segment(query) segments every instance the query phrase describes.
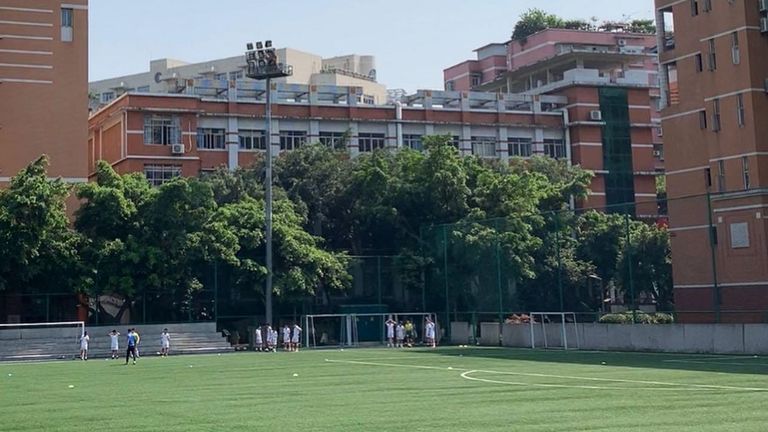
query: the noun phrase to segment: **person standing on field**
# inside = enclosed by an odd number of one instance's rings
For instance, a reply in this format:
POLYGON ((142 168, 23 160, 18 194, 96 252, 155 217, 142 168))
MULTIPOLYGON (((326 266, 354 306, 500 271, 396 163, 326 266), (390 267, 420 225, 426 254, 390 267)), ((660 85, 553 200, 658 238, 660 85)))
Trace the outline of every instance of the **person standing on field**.
POLYGON ((111 359, 117 359, 118 357, 119 345, 119 341, 118 341, 120 333, 114 329, 107 335, 110 337, 111 359))
POLYGON ((262 351, 263 345, 262 329, 261 327, 257 327, 254 332, 254 349, 259 352, 262 351))
POLYGON ((282 329, 283 346, 285 351, 291 351, 291 329, 288 323, 285 323, 283 328, 282 329))
POLYGON ((132 330, 135 338, 135 357, 138 358, 140 357, 139 350, 139 346, 141 338, 137 330, 135 328, 132 330))
POLYGON ((88 331, 84 332, 80 339, 80 356, 81 360, 86 361, 87 361, 88 357, 88 351, 89 337, 87 332, 88 331))
POLYGON ((425 340, 427 345, 432 348, 436 347, 435 323, 428 317, 425 320, 425 340))
POLYGON ((168 356, 170 346, 170 342, 171 338, 167 328, 164 328, 162 333, 161 334, 161 356, 166 357, 168 356))
POLYGON ((129 361, 129 357, 133 357, 133 363, 135 366, 137 357, 136 352, 137 335, 133 331, 133 329, 128 329, 127 336, 127 345, 126 358, 125 365, 127 365, 129 361))
POLYGON ((396 322, 390 318, 385 322, 386 329, 387 341, 387 347, 391 348, 395 347, 394 341, 395 337, 395 328, 396 322))
POLYGON ((292 349, 297 352, 299 351, 300 339, 300 335, 302 331, 302 329, 298 324, 294 323, 291 341, 292 349))
POLYGON ((401 348, 403 348, 404 344, 405 334, 405 328, 402 322, 398 322, 398 323, 395 330, 396 334, 396 347, 401 348))

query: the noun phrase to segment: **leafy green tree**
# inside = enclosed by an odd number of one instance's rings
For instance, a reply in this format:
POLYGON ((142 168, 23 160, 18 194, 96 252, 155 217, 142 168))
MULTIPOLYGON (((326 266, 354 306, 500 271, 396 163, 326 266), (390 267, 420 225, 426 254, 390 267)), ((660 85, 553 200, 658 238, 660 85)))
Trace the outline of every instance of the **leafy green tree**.
POLYGON ((82 269, 78 253, 80 238, 70 229, 65 206, 65 201, 69 194, 69 188, 61 179, 51 180, 47 177, 48 157, 42 156, 23 169, 12 179, 8 188, 0 190, 0 290, 10 289, 19 292, 66 292, 77 288, 81 282, 82 269))
POLYGON ((536 8, 532 8, 522 14, 515 25, 512 36, 513 40, 523 40, 531 35, 543 30, 550 28, 564 28, 566 23, 564 20, 556 15, 548 13, 541 9, 536 8))
POLYGON ((618 285, 622 288, 628 303, 631 303, 630 292, 630 277, 634 286, 635 295, 640 299, 653 300, 661 310, 669 310, 673 304, 673 289, 671 259, 671 250, 669 234, 666 228, 633 220, 630 226, 629 244, 625 246, 617 262, 618 280, 618 285))

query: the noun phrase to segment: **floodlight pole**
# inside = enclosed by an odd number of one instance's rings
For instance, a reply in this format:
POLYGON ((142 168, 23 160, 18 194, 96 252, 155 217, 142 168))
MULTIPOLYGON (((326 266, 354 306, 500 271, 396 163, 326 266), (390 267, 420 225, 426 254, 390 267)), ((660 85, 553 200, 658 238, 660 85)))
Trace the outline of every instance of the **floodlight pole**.
POLYGON ((273 213, 273 185, 272 166, 273 162, 272 147, 272 131, 271 78, 267 76, 266 81, 265 133, 266 137, 265 186, 265 226, 266 256, 265 258, 267 270, 265 292, 265 316, 266 322, 271 324, 273 316, 272 303, 273 279, 273 229, 272 225, 273 213))

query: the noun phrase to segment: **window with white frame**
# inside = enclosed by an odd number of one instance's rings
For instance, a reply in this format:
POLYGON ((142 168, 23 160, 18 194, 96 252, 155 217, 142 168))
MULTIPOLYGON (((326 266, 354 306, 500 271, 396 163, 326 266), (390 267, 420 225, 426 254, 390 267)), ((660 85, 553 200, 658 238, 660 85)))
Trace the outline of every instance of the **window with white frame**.
POLYGON ((365 93, 362 97, 362 103, 365 104, 371 105, 375 104, 375 99, 373 95, 365 95, 365 93))
POLYGON ((239 71, 234 71, 229 73, 229 79, 232 80, 236 80, 241 79, 245 76, 244 75, 242 70, 237 70, 239 71))
POLYGON ((421 151, 423 150, 423 146, 422 135, 412 134, 403 134, 403 146, 414 150, 421 151))
POLYGON ((343 132, 325 132, 321 131, 319 134, 319 142, 323 145, 332 148, 337 149, 346 147, 347 141, 347 134, 343 132))
POLYGON ((141 86, 137 87, 137 92, 143 93, 147 93, 150 92, 150 86, 148 85, 144 86, 141 86))
POLYGON ((482 74, 480 73, 472 73, 470 76, 470 83, 471 87, 476 87, 481 85, 482 81, 482 74))
POLYGON ((280 132, 280 149, 286 151, 294 150, 299 148, 305 144, 307 139, 307 135, 306 131, 295 131, 288 130, 280 132))
POLYGON ((113 100, 115 99, 115 92, 111 91, 109 91, 101 93, 101 102, 104 103, 108 103, 113 100))
POLYGON ((745 114, 744 99, 744 95, 742 94, 738 94, 737 97, 737 117, 738 125, 742 128, 745 124, 745 114))
POLYGON ((708 67, 711 72, 717 69, 716 54, 716 50, 715 39, 713 38, 708 40, 708 67))
POLYGON ((214 79, 217 80, 226 80, 227 78, 227 73, 218 73, 214 75, 214 79))
POLYGON ((718 189, 719 192, 726 192, 726 181, 725 164, 725 160, 718 160, 718 171, 717 175, 718 189))
POLYGON ((72 8, 61 8, 61 40, 64 42, 70 42, 73 40, 73 36, 74 12, 72 8))
POLYGON ((248 130, 242 129, 238 131, 239 147, 242 150, 266 150, 265 130, 248 130))
POLYGON ((383 149, 385 146, 385 134, 381 133, 359 133, 358 136, 359 152, 372 152, 378 149, 383 149))
POLYGON ((215 149, 225 149, 226 147, 225 139, 226 135, 225 129, 219 128, 197 128, 197 148, 210 150, 215 149))
POLYGON ((713 99, 713 113, 712 130, 716 132, 721 131, 720 112, 720 103, 719 99, 713 99))
POLYGON ((496 157, 496 145, 497 141, 495 137, 475 136, 471 137, 472 147, 472 154, 479 157, 484 158, 489 158, 496 157))
POLYGON ((544 154, 548 156, 556 159, 560 159, 565 157, 565 147, 563 139, 544 139, 543 143, 544 147, 544 154))
POLYGON ((532 139, 528 138, 512 137, 514 138, 509 138, 508 142, 509 146, 508 151, 510 156, 525 157, 530 157, 532 154, 532 139))
POLYGON ((175 116, 147 115, 144 122, 144 144, 164 145, 181 144, 180 123, 179 118, 175 116))
POLYGON ((157 164, 144 164, 144 175, 151 185, 155 186, 159 186, 170 181, 175 178, 181 176, 181 165, 157 164))
POLYGON ((740 54, 739 41, 738 32, 733 32, 731 36, 732 44, 732 64, 736 65, 740 64, 740 54))

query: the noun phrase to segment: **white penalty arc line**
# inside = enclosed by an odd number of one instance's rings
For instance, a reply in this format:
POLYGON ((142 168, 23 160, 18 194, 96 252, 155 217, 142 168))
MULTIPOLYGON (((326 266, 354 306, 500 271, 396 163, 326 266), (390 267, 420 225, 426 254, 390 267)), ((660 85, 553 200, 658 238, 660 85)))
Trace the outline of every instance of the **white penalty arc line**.
MULTIPOLYGON (((694 389, 705 390, 725 390, 746 391, 767 392, 768 388, 726 386, 703 384, 672 383, 668 382, 635 380, 606 378, 570 376, 534 373, 512 372, 467 369, 461 368, 395 364, 375 362, 332 360, 326 359, 325 361, 331 363, 337 363, 387 367, 463 372, 461 377, 466 379, 515 385, 520 384, 508 382, 471 377, 467 375, 478 373, 519 376, 576 380, 602 382, 624 383, 657 386, 666 386, 665 390, 690 390, 694 389)), ((552 387, 604 389, 602 390, 615 389, 627 390, 626 388, 595 386, 585 386, 558 384, 535 384, 525 383, 521 385, 552 387)), ((652 390, 661 390, 655 386, 652 390)))
POLYGON ((693 388, 689 387, 626 387, 610 386, 612 387, 602 386, 578 385, 556 384, 531 383, 494 380, 469 376, 471 374, 485 371, 471 370, 462 373, 460 376, 465 379, 473 381, 488 383, 530 387, 583 389, 598 390, 638 390, 661 391, 705 391, 710 389, 693 388))

